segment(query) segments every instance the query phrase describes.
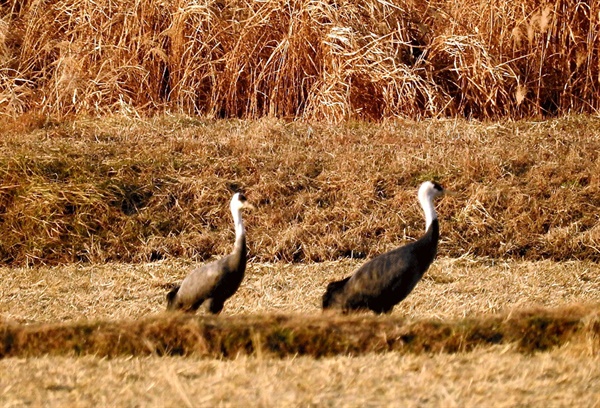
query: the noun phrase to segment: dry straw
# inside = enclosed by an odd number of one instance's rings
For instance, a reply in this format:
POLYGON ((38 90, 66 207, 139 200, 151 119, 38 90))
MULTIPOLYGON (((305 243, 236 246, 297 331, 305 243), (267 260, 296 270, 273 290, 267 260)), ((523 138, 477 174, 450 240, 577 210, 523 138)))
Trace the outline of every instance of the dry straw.
POLYGON ((490 124, 462 121, 409 122, 402 121, 379 124, 351 123, 339 125, 292 123, 276 120, 246 121, 206 121, 184 117, 165 117, 151 121, 128 120, 121 118, 39 125, 35 121, 30 132, 7 127, 0 148, 0 261, 10 265, 74 262, 148 261, 171 257, 204 259, 229 253, 233 242, 232 220, 227 205, 233 191, 242 189, 258 209, 245 215, 251 256, 255 260, 296 262, 371 257, 418 237, 423 231, 425 221, 415 196, 420 181, 434 179, 460 194, 438 201, 441 224, 440 255, 457 257, 467 254, 497 258, 572 260, 576 259, 599 260, 600 250, 598 214, 600 191, 599 122, 592 117, 575 117, 541 123, 518 122, 490 124))
POLYGON ((0 5, 0 112, 9 116, 33 110, 53 115, 117 112, 149 113, 160 110, 225 117, 255 118, 268 115, 337 121, 349 118, 378 119, 397 116, 417 118, 451 115, 482 118, 512 117, 598 111, 598 5, 594 3, 559 1, 554 3, 489 1, 332 1, 310 0, 276 1, 90 0, 8 1, 0 5))

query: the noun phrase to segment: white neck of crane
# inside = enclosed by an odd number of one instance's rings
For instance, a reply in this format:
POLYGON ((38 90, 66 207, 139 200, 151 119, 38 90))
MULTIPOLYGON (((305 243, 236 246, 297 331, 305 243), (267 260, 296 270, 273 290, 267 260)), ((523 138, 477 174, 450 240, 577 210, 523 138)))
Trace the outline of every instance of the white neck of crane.
POLYGON ((434 220, 437 219, 437 214, 434 207, 433 198, 428 195, 420 195, 419 198, 420 203, 424 212, 426 223, 426 232, 434 220))
POLYGON ((233 209, 231 210, 234 222, 236 238, 235 244, 238 245, 239 241, 244 237, 245 233, 245 231, 242 219, 241 213, 241 209, 237 208, 238 209, 233 209))

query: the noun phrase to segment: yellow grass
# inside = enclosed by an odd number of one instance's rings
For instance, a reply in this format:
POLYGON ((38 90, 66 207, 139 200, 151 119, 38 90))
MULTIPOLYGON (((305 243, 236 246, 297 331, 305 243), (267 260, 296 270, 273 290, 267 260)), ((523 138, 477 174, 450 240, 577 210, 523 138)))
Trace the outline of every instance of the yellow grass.
MULTIPOLYGON (((4 264, 68 263, 34 268, 0 267, 0 310, 3 351, 15 344, 7 334, 12 329, 42 344, 52 334, 84 333, 80 339, 109 336, 132 328, 152 326, 161 336, 166 323, 211 324, 211 317, 187 319, 178 315, 164 318, 165 295, 170 285, 182 279, 197 259, 217 258, 230 249, 232 234, 226 203, 232 188, 244 188, 260 207, 246 219, 252 258, 241 288, 211 327, 223 330, 272 325, 279 317, 292 327, 309 328, 307 334, 340 333, 369 339, 375 348, 396 342, 398 352, 314 359, 301 356, 274 359, 272 350, 255 348, 252 356, 216 354, 229 359, 122 356, 105 359, 100 354, 74 357, 78 348, 54 349, 66 356, 13 357, 0 359, 0 385, 0 405, 96 406, 101 405, 195 406, 389 405, 416 406, 460 406, 569 405, 574 399, 586 406, 598 406, 598 306, 600 302, 600 272, 597 261, 598 124, 593 117, 572 117, 544 123, 390 122, 375 126, 353 123, 338 126, 277 122, 210 121, 186 117, 166 117, 148 120, 113 117, 99 121, 81 120, 61 124, 29 117, 13 123, 2 122, 0 212, 4 229, 0 249, 4 264), (462 195, 439 204, 442 227, 441 254, 412 294, 387 318, 367 314, 347 318, 322 315, 318 306, 327 281, 348 275, 365 261, 347 256, 372 256, 413 238, 422 231, 422 217, 412 190, 424 179, 435 178, 462 195), (436 333, 436 352, 403 346, 401 334, 410 330, 423 338, 436 333), (103 262, 110 259, 148 261, 130 264, 103 262), (472 332, 474 349, 459 343, 472 332), (386 339, 369 335, 376 331, 397 335, 386 339), (501 329, 508 337, 485 339, 501 329), (275 259, 296 260, 296 263, 266 262, 275 259)), ((261 344, 255 335, 249 346, 261 344)), ((333 344, 337 354, 345 346, 333 344)))
MULTIPOLYGON (((600 302, 600 267, 597 263, 577 261, 565 262, 542 261, 537 262, 498 261, 469 258, 456 259, 442 258, 436 260, 412 294, 394 309, 393 315, 417 319, 436 318, 446 320, 508 312, 536 307, 557 308, 572 304, 600 302)), ((149 264, 113 264, 86 266, 73 265, 47 268, 0 268, 1 291, 0 310, 4 319, 21 323, 77 321, 90 318, 102 320, 136 319, 162 312, 166 306, 165 295, 169 286, 183 279, 193 265, 188 261, 163 261, 149 264)), ((261 313, 308 314, 320 314, 320 302, 327 282, 349 275, 364 261, 346 261, 313 264, 250 263, 243 283, 236 295, 225 306, 223 315, 240 315, 261 313)))
POLYGON ((340 406, 349 407, 382 406, 425 407, 459 407, 570 406, 575 402, 579 406, 594 407, 600 405, 600 358, 569 347, 530 356, 512 352, 509 348, 496 347, 465 354, 405 355, 369 355, 351 358, 341 356, 316 360, 304 357, 277 360, 240 357, 232 361, 209 360, 194 358, 159 358, 155 357, 104 359, 91 356, 81 358, 47 357, 36 359, 0 359, 0 370, 5 373, 0 379, 0 406, 42 405, 51 407, 66 406, 88 407, 103 406, 191 407, 236 406, 286 407, 291 406, 340 406))
POLYGON ((238 353, 244 353, 286 356, 290 353, 308 354, 313 356, 393 350, 417 353, 438 350, 451 352, 466 351, 483 344, 514 344, 522 351, 543 350, 569 342, 579 343, 589 341, 592 348, 598 333, 597 307, 600 302, 597 264, 585 262, 559 263, 548 262, 491 264, 486 261, 440 259, 432 268, 414 292, 388 317, 377 318, 369 313, 345 318, 320 312, 320 299, 329 280, 350 274, 358 266, 358 262, 326 263, 311 265, 252 264, 239 292, 227 303, 221 317, 196 320, 179 314, 164 314, 166 287, 184 277, 190 266, 165 262, 136 266, 111 264, 102 266, 29 269, 3 269, 4 288, 0 310, 3 315, 4 346, 0 354, 7 356, 81 353, 114 356, 130 353, 135 355, 153 353, 196 354, 231 358, 238 353), (20 327, 16 322, 33 324, 20 327))
MULTIPOLYGON (((12 374, 0 376, 0 405, 93 406, 103 405, 188 406, 224 406, 255 405, 267 407, 308 405, 363 406, 398 404, 404 406, 514 406, 567 406, 575 399, 586 407, 600 404, 600 370, 598 334, 589 333, 573 337, 563 346, 532 354, 523 354, 515 342, 476 348, 467 353, 391 353, 348 356, 341 355, 317 359, 295 355, 274 360, 267 350, 248 356, 229 356, 228 360, 187 357, 156 357, 42 356, 35 358, 5 358, 0 360, 0 371, 12 374)), ((429 319, 448 321, 465 317, 486 319, 493 313, 516 316, 527 308, 550 307, 559 313, 577 304, 593 306, 600 303, 600 268, 596 263, 583 261, 559 262, 499 261, 471 258, 437 260, 412 294, 394 310, 391 318, 406 318, 414 324, 429 319)), ((165 305, 165 286, 183 277, 192 265, 189 261, 162 261, 148 264, 116 264, 35 268, 1 268, 0 313, 4 321, 27 323, 32 327, 41 321, 53 326, 98 319, 116 324, 127 319, 141 321, 153 316, 159 319, 165 305)), ((237 315, 243 321, 269 321, 274 312, 307 321, 317 321, 322 315, 317 304, 327 281, 351 273, 362 261, 348 260, 315 264, 250 263, 247 276, 238 293, 227 302, 220 320, 227 326, 237 315)), ((368 313, 358 317, 357 332, 387 321, 368 313)))

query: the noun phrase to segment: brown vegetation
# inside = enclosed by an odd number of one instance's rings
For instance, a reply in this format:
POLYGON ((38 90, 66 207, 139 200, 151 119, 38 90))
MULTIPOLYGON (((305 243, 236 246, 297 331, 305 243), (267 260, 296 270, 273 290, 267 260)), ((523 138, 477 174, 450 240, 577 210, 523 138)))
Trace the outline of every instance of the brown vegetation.
POLYGON ((233 242, 233 227, 227 204, 232 190, 242 189, 258 209, 245 217, 250 254, 254 261, 317 261, 371 257, 422 234, 425 222, 415 196, 419 182, 430 178, 459 193, 437 203, 441 224, 440 254, 455 257, 466 255, 537 260, 600 259, 600 159, 600 122, 594 117, 569 117, 541 123, 513 122, 491 124, 465 121, 388 122, 381 124, 349 123, 334 126, 265 119, 254 122, 232 120, 214 121, 187 117, 162 116, 148 121, 118 117, 57 123, 37 123, 34 117, 4 124, 0 150, 0 263, 13 266, 75 262, 148 261, 172 257, 204 259, 229 253, 233 242))
POLYGON ((197 355, 215 358, 232 358, 242 354, 265 354, 279 356, 307 355, 318 357, 340 354, 349 355, 392 351, 416 353, 431 352, 466 352, 479 346, 503 344, 516 344, 518 350, 525 352, 543 351, 575 340, 576 336, 596 342, 600 335, 600 324, 597 307, 580 307, 551 311, 539 310, 514 313, 509 316, 497 316, 449 322, 435 321, 416 321, 408 323, 395 317, 352 316, 348 317, 330 314, 320 316, 246 315, 231 317, 202 316, 198 317, 176 313, 133 321, 115 321, 30 325, 24 326, 4 323, 0 327, 1 341, 0 358, 16 356, 31 357, 49 354, 86 355, 114 357, 121 355, 197 355))
POLYGON ((502 394, 501 406, 548 404, 568 405, 575 399, 588 406, 597 405, 600 380, 598 314, 600 299, 600 264, 587 261, 515 261, 463 258, 438 258, 410 296, 388 316, 378 317, 369 313, 356 316, 322 315, 318 302, 328 281, 351 273, 363 260, 295 264, 251 262, 243 284, 216 320, 202 311, 196 316, 164 315, 166 287, 184 277, 193 265, 185 259, 133 264, 70 265, 33 268, 0 268, 0 345, 4 351, 12 333, 13 355, 0 359, 0 371, 12 373, 0 377, 0 405, 90 406, 107 405, 187 406, 244 405, 260 402, 264 406, 315 404, 362 406, 372 404, 414 406, 444 405, 480 406, 502 394), (184 357, 157 356, 156 352, 187 353, 184 357), (35 343, 50 354, 41 354, 35 343), (369 347, 379 351, 363 354, 369 347), (366 337, 363 349, 358 342, 366 337))
MULTIPOLYGON (((393 310, 392 315, 414 320, 431 320, 454 321, 469 317, 510 314, 513 310, 526 310, 535 308, 556 309, 575 304, 600 304, 600 264, 586 261, 554 262, 491 261, 464 257, 459 259, 441 258, 436 260, 413 292, 393 310)), ((91 318, 103 321, 122 321, 142 318, 164 312, 166 305, 166 294, 171 285, 182 280, 196 264, 185 259, 138 264, 74 265, 32 268, 0 268, 0 312, 7 321, 25 324, 38 323, 75 322, 91 318)), ((222 315, 278 314, 291 315, 321 315, 321 298, 328 282, 348 275, 362 264, 363 260, 344 260, 332 262, 288 264, 251 262, 241 287, 226 305, 222 315)))
POLYGON ((33 111, 54 115, 165 110, 222 117, 254 118, 271 115, 336 121, 349 118, 366 118, 459 116, 483 118, 511 116, 518 117, 597 111, 599 107, 599 6, 595 2, 425 1, 318 1, 312 0, 276 1, 181 1, 81 0, 23 1, 12 0, 0 2, 0 112, 10 115, 33 111))
POLYGON ((561 405, 598 405, 600 330, 600 220, 600 121, 590 116, 574 116, 543 122, 476 122, 422 119, 446 117, 483 119, 547 117, 599 111, 599 4, 587 2, 381 1, 253 1, 7 0, 0 3, 0 265, 0 372, 0 405, 95 406, 126 405, 186 406, 261 405, 402 406, 561 405), (438 202, 441 227, 440 255, 415 290, 390 316, 320 314, 319 301, 327 282, 350 274, 363 260, 421 235, 424 222, 415 197, 418 183, 431 178, 460 194, 438 202), (245 281, 220 316, 164 314, 165 292, 197 262, 224 255, 232 248, 233 232, 227 205, 232 190, 244 190, 259 210, 246 217, 251 259, 245 281), (254 119, 271 116, 254 122, 213 118, 254 119), (346 121, 365 118, 378 124, 346 121))

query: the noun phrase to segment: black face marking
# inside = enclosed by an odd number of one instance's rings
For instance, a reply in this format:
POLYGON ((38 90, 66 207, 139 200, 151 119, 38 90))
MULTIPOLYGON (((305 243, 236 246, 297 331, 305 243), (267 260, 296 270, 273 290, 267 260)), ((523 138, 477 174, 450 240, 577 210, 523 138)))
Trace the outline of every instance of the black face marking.
POLYGON ((437 182, 433 182, 432 180, 432 183, 434 187, 434 189, 435 189, 441 192, 444 191, 443 187, 439 184, 437 182))
POLYGON ((241 193, 239 193, 238 198, 240 202, 244 202, 247 201, 246 197, 241 193))

